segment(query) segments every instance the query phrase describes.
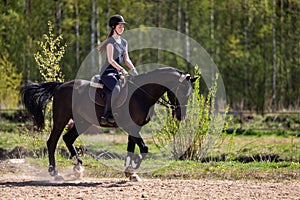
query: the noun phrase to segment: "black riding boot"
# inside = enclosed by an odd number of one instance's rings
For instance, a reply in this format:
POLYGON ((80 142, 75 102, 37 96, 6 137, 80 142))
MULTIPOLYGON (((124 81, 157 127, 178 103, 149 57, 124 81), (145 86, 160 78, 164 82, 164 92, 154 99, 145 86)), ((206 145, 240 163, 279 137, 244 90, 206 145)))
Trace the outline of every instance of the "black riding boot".
POLYGON ((112 114, 111 103, 111 99, 112 95, 111 93, 109 94, 108 95, 106 99, 105 107, 103 116, 102 116, 100 121, 100 125, 105 126, 111 126, 115 124, 115 121, 112 114))

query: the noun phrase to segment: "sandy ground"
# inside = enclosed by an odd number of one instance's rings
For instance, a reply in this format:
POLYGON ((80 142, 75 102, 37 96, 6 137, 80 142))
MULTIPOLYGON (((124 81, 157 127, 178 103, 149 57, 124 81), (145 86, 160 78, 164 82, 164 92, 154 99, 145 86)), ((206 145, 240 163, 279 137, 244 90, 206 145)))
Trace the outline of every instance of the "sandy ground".
POLYGON ((296 181, 269 182, 238 180, 239 181, 219 180, 171 180, 149 179, 144 179, 140 182, 130 182, 127 178, 122 179, 110 178, 99 179, 83 177, 81 180, 75 180, 64 171, 64 181, 54 181, 47 173, 47 169, 38 169, 22 161, 7 161, 5 162, 0 162, 0 199, 93 199, 124 199, 128 200, 135 199, 165 199, 169 200, 186 199, 212 199, 216 200, 221 199, 254 199, 265 200, 276 199, 280 200, 285 199, 300 199, 300 183, 296 181))

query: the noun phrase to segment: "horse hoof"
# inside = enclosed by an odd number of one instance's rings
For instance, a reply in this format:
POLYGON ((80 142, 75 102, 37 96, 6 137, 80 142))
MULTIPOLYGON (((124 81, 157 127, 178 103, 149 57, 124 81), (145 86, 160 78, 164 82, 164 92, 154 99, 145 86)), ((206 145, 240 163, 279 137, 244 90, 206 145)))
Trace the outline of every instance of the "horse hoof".
POLYGON ((127 178, 133 175, 133 173, 129 172, 124 172, 126 177, 127 178))
POLYGON ((79 179, 83 177, 84 168, 79 164, 77 166, 76 164, 73 168, 73 170, 77 179, 79 179))
POLYGON ((48 171, 51 177, 52 176, 57 176, 58 174, 57 169, 56 171, 55 167, 51 166, 49 166, 48 171))
POLYGON ((81 173, 85 170, 84 169, 79 163, 78 165, 74 165, 73 170, 76 172, 81 173))
POLYGON ((134 169, 130 166, 129 166, 125 169, 125 173, 124 171, 126 178, 127 178, 134 174, 134 169))
POLYGON ((138 182, 142 181, 140 177, 135 173, 133 174, 129 177, 129 180, 132 182, 138 182))

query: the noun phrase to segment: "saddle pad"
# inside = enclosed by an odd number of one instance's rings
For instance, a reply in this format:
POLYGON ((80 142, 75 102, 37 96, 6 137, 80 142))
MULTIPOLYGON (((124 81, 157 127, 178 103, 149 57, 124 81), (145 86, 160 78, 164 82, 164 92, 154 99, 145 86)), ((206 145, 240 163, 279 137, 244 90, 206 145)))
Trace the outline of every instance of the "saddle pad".
POLYGON ((99 74, 95 75, 94 75, 91 80, 90 82, 90 86, 96 88, 103 88, 104 86, 104 85, 101 80, 101 78, 99 74))
MULTIPOLYGON (((108 91, 109 90, 104 87, 105 88, 101 88, 89 87, 89 96, 92 101, 96 104, 100 106, 105 106, 106 96, 106 94, 108 91)), ((112 105, 116 108, 118 108, 122 106, 125 102, 127 98, 128 94, 128 84, 125 84, 125 86, 121 88, 120 94, 119 95, 115 101, 114 100, 115 104, 116 105, 112 105)), ((114 96, 113 98, 115 98, 114 96)))
POLYGON ((92 82, 90 82, 90 86, 95 88, 99 88, 103 89, 104 85, 104 84, 92 82))

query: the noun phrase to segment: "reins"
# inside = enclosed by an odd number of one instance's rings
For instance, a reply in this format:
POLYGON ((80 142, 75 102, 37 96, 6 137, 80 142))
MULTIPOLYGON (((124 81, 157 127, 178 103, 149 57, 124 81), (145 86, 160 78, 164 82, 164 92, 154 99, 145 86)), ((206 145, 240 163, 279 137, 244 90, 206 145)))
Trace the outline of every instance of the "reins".
MULTIPOLYGON (((161 96, 156 102, 156 104, 161 105, 169 109, 174 110, 179 107, 187 107, 187 105, 179 105, 175 104, 175 105, 170 102, 170 100, 168 100, 163 96, 161 96)), ((153 96, 143 89, 137 85, 131 80, 133 79, 129 79, 124 82, 126 82, 127 81, 136 87, 144 93, 153 99, 156 99, 153 96)), ((189 74, 183 74, 178 80, 179 82, 175 88, 176 88, 176 94, 177 92, 179 86, 183 81, 186 77, 187 76, 189 76, 189 74)), ((125 79, 127 79, 126 77, 125 79)), ((175 93, 175 97, 176 95, 175 93)))
POLYGON ((169 109, 174 110, 179 106, 173 105, 169 100, 165 100, 167 99, 163 96, 161 96, 160 99, 157 100, 156 104, 164 106, 169 109))
MULTIPOLYGON (((159 98, 156 102, 156 104, 162 105, 168 108, 174 107, 171 102, 167 100, 162 96, 161 95, 160 100, 159 98)), ((131 80, 128 80, 129 83, 133 85, 144 93, 148 96, 152 98, 153 99, 155 99, 152 95, 148 93, 148 92, 137 85, 131 80)))

